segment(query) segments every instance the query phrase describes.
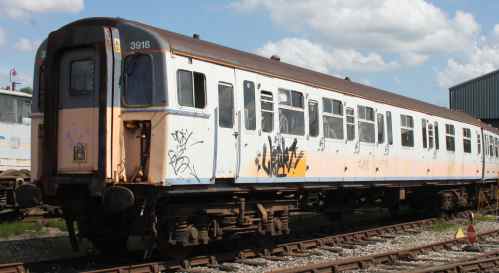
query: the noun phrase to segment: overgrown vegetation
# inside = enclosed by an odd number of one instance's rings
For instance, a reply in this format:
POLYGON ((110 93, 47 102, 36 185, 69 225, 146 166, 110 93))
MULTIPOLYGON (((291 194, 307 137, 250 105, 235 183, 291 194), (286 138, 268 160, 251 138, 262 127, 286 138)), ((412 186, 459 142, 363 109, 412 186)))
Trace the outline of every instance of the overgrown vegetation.
POLYGON ((61 219, 41 219, 43 220, 31 221, 23 221, 0 223, 0 238, 8 238, 23 235, 46 235, 49 231, 49 227, 61 231, 66 231, 66 227, 65 222, 61 219))
POLYGON ((442 232, 452 229, 458 230, 457 229, 459 226, 457 224, 448 222, 441 220, 436 222, 432 225, 431 230, 435 232, 442 232))
POLYGON ((478 222, 495 222, 496 220, 496 216, 494 215, 477 215, 475 219, 477 223, 478 222))

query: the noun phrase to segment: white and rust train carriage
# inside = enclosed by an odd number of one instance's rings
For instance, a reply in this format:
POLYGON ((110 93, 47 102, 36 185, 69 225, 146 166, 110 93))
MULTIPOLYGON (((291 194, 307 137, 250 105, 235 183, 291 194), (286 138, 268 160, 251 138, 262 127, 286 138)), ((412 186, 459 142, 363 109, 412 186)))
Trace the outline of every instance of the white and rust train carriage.
POLYGON ((70 228, 76 221, 80 233, 101 247, 115 245, 132 235, 142 235, 148 242, 159 241, 161 246, 205 244, 217 239, 250 233, 276 235, 289 233, 288 220, 290 211, 315 210, 332 213, 372 202, 393 209, 402 201, 425 208, 458 209, 476 204, 478 192, 492 195, 499 172, 498 146, 499 131, 468 115, 342 79, 283 63, 277 58, 264 58, 201 40, 199 36, 189 37, 136 22, 113 18, 90 18, 71 23, 51 33, 38 51, 36 58, 32 130, 32 178, 41 187, 46 201, 62 205, 70 228))

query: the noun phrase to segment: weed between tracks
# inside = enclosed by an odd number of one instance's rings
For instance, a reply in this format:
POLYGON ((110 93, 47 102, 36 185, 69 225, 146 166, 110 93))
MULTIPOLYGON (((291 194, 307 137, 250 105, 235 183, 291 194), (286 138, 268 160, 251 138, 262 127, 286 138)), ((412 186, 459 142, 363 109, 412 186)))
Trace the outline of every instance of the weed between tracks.
POLYGON ((447 231, 451 229, 456 229, 460 226, 457 224, 453 223, 443 220, 437 220, 433 225, 432 224, 431 231, 436 232, 443 232, 447 231))
POLYGON ((28 221, 8 222, 0 224, 0 238, 4 239, 6 238, 10 238, 22 235, 30 235, 37 236, 50 234, 51 230, 56 230, 60 232, 66 232, 66 227, 64 221, 60 219, 41 219, 43 220, 32 221, 28 221))

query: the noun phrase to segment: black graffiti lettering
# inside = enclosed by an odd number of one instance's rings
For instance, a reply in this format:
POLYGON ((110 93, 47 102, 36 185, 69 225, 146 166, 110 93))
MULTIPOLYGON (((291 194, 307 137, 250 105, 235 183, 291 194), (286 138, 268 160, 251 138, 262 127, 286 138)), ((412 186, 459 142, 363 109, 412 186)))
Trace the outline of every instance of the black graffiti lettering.
POLYGON ((186 129, 183 129, 174 131, 171 135, 177 148, 168 150, 169 163, 173 170, 175 175, 188 174, 192 176, 200 183, 200 179, 198 178, 197 171, 188 154, 188 148, 204 142, 205 141, 196 141, 189 144, 190 141, 193 134, 186 129))
MULTIPOLYGON (((286 145, 285 139, 281 137, 280 141, 277 139, 273 142, 271 137, 269 135, 268 140, 268 149, 266 144, 264 143, 261 156, 261 164, 262 165, 258 164, 258 169, 262 168, 268 176, 286 177, 290 171, 297 168, 299 162, 303 159, 304 155, 303 151, 298 152, 298 142, 296 138, 294 140, 292 144, 288 147, 286 145)), ((256 160, 257 164, 260 160, 256 160)))

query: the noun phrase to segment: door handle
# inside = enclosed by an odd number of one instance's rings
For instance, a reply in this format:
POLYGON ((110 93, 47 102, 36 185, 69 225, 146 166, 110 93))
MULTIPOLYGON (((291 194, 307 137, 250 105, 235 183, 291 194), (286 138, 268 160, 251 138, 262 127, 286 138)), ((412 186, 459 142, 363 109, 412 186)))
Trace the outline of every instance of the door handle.
POLYGON ((385 155, 388 155, 390 150, 390 148, 388 144, 384 147, 386 148, 384 150, 385 155))
POLYGON ((355 145, 354 151, 355 153, 359 153, 360 151, 360 143, 358 140, 355 145))
POLYGON ((325 138, 321 138, 319 144, 319 148, 318 150, 320 151, 324 151, 325 149, 325 138))
POLYGON ((232 134, 236 139, 239 135, 239 132, 235 132, 232 134))

